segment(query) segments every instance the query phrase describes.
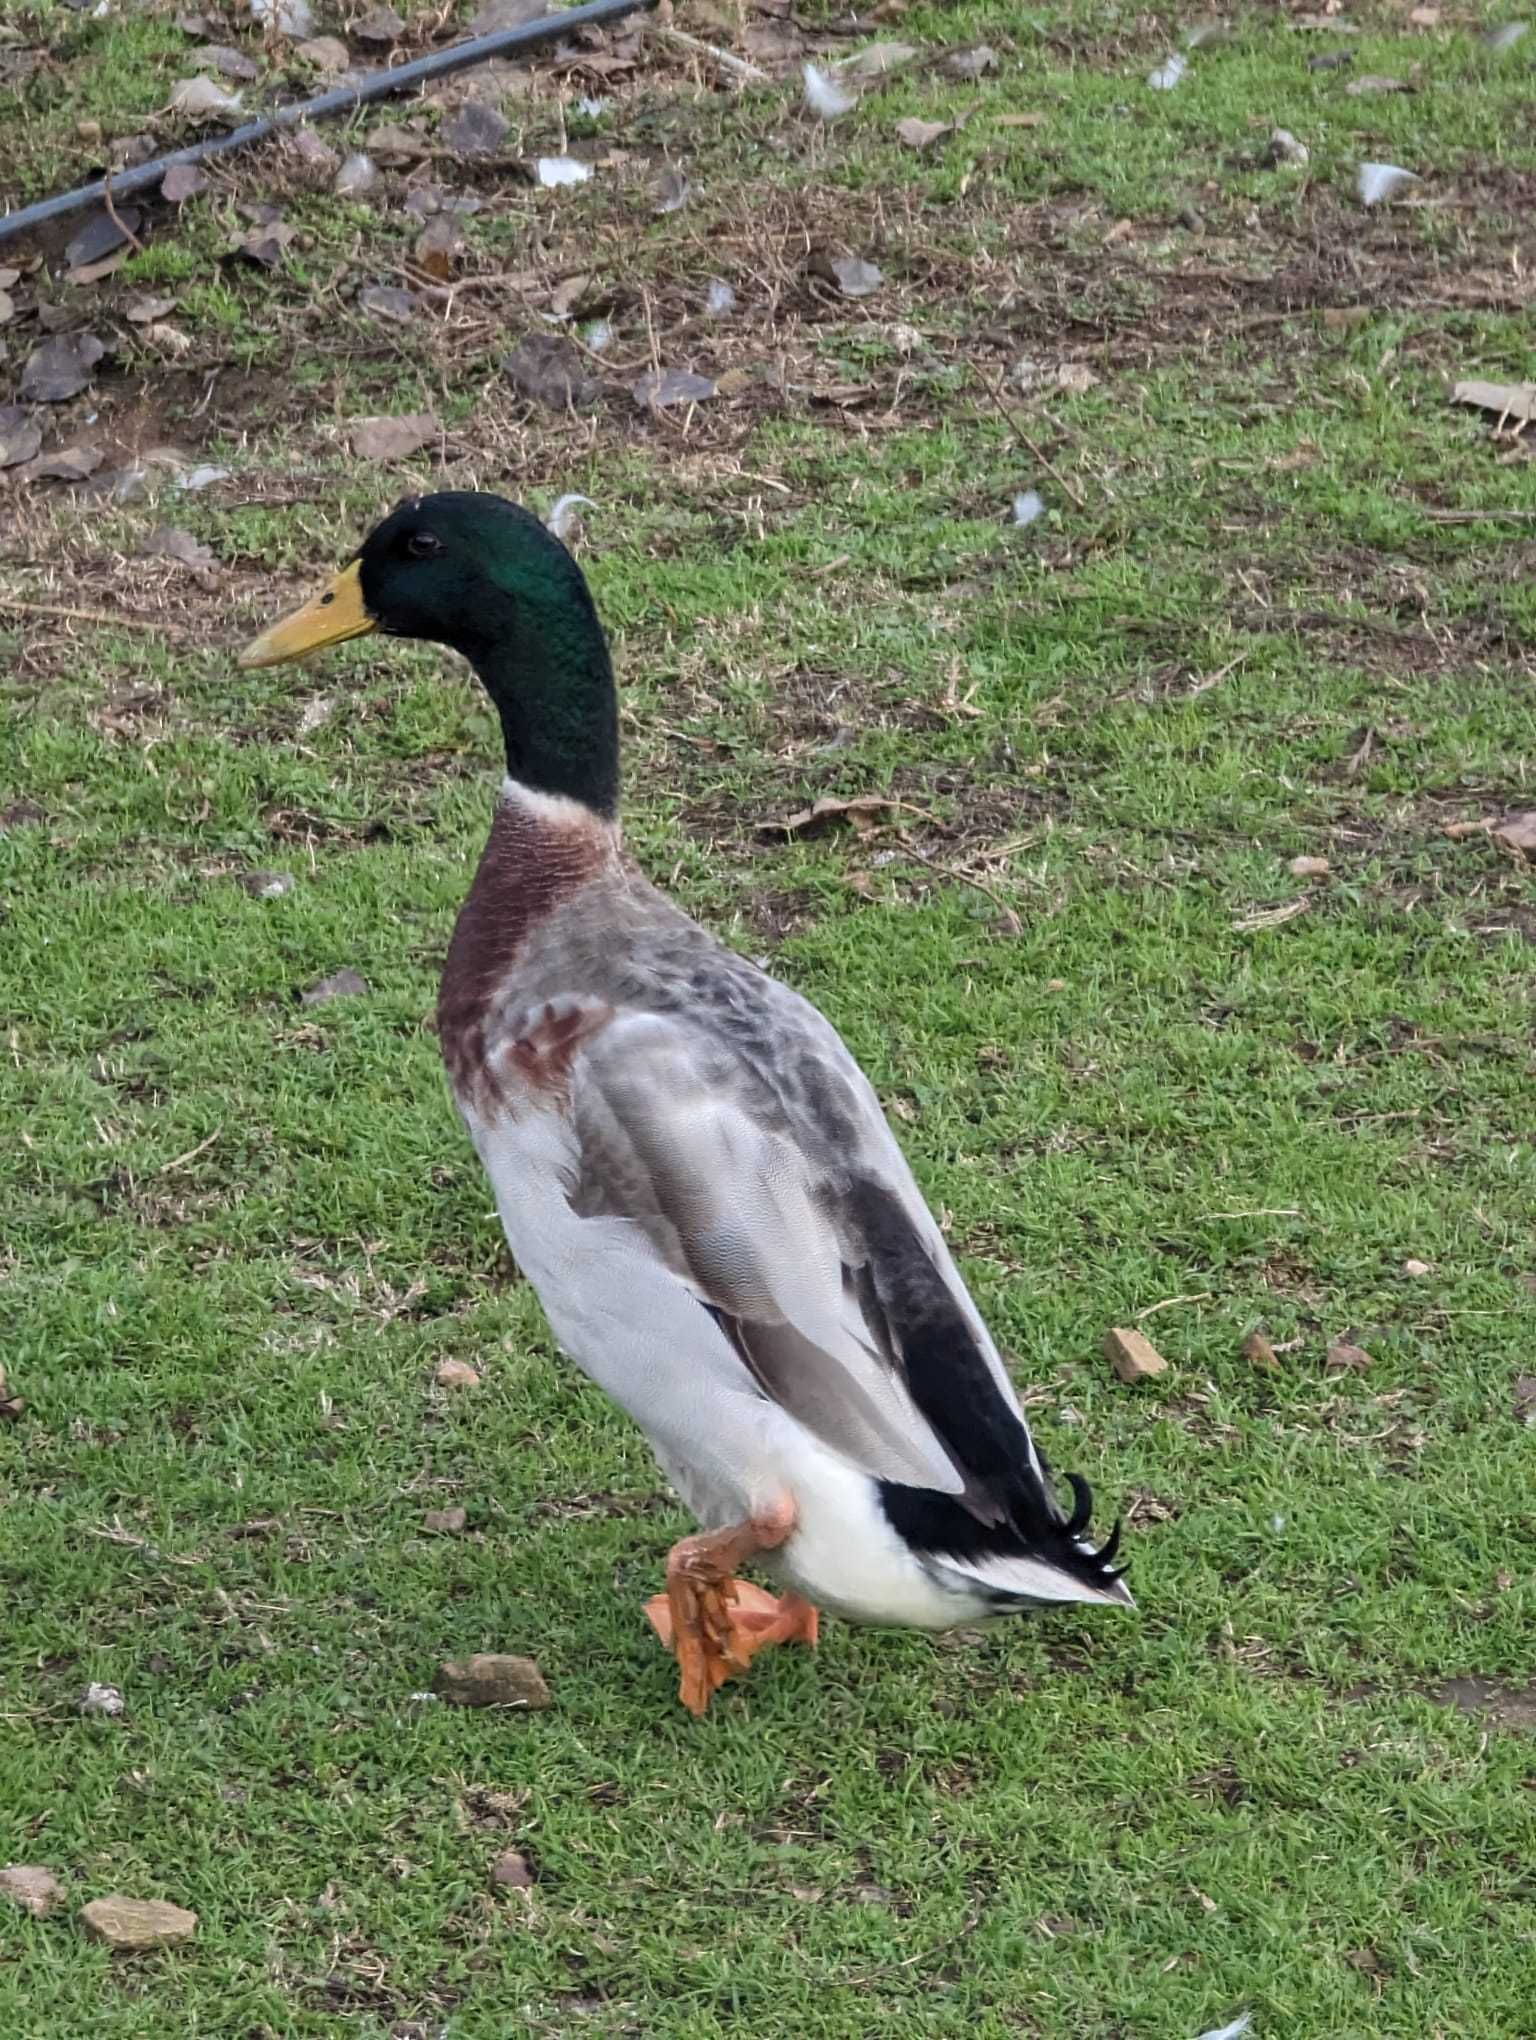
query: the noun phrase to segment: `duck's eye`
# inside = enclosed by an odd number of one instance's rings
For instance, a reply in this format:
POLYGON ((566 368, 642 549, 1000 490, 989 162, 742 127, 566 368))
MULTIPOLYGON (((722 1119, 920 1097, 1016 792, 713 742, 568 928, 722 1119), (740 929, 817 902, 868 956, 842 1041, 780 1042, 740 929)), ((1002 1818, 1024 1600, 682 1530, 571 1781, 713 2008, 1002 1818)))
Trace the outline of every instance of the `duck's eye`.
POLYGON ((405 549, 411 558, 422 559, 432 558, 440 554, 443 549, 441 540, 429 531, 422 530, 411 533, 407 538, 405 549))

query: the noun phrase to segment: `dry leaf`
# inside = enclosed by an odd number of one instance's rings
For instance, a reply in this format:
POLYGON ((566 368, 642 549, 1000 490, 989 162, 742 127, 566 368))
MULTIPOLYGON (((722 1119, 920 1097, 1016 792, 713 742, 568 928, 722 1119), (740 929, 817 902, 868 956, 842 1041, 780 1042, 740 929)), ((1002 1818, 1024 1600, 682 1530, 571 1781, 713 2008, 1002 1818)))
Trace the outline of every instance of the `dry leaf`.
POLYGON ((420 307, 420 299, 409 290, 392 286, 369 285, 358 294, 358 306, 373 317, 403 324, 410 320, 420 307))
POLYGON ((643 408, 655 410, 703 401, 715 395, 717 386, 713 380, 690 371, 662 370, 642 377, 633 386, 632 393, 636 402, 643 408))
POLYGON ((905 146, 919 150, 927 147, 944 136, 954 132, 955 126, 953 122, 933 121, 910 117, 897 122, 895 132, 905 146))
POLYGON ((1536 810, 1508 814, 1490 830, 1492 840, 1503 848, 1513 853, 1519 861, 1536 860, 1536 810))
POLYGON ((883 282, 883 274, 877 265, 850 254, 838 254, 824 248, 813 250, 808 267, 811 274, 835 286, 845 298, 859 299, 872 295, 883 282))
POLYGON ((331 1002, 339 998, 365 995, 370 990, 367 981, 351 967, 344 967, 331 975, 316 981, 300 993, 301 1004, 312 1006, 331 1002))
POLYGON ((1498 414, 1500 418, 1515 418, 1529 421, 1536 420, 1536 383, 1501 384, 1478 380, 1468 380, 1456 383, 1452 392, 1452 401, 1498 414))
POLYGON ((224 77, 246 82, 256 80, 261 74, 261 66, 242 51, 230 45, 207 44, 200 53, 203 60, 224 77))
POLYGON ((273 268, 280 262, 287 248, 299 238, 299 230, 278 219, 252 226, 230 253, 234 258, 250 261, 267 268, 273 268))
POLYGON ((445 282, 452 274, 454 266, 464 253, 467 245, 463 234, 451 216, 440 215, 431 220, 417 240, 413 251, 416 263, 429 275, 445 282))
POLYGON ((100 467, 104 457, 96 448, 82 446, 62 449, 33 460, 19 472, 22 480, 53 479, 76 482, 86 479, 100 467))
POLYGON ((1255 1329, 1244 1338, 1240 1349, 1242 1356, 1260 1371, 1279 1372, 1280 1364, 1271 1341, 1262 1331, 1255 1329))
POLYGON ((161 195, 167 202, 181 204, 202 193, 207 187, 208 180, 205 174, 193 164, 171 164, 161 180, 161 195))
POLYGON ((381 176, 371 157, 364 152, 354 152, 346 157, 339 167, 332 187, 336 195, 357 198, 365 196, 378 188, 381 176))
POLYGON ((31 460, 40 451, 41 431, 22 407, 13 405, 0 406, 0 470, 10 468, 31 460))
POLYGON ((500 368, 519 394, 555 410, 587 406, 597 394, 597 386, 588 373, 582 354, 570 340, 556 334, 533 333, 526 336, 501 360, 500 368))
POLYGON ((358 458, 382 462, 408 458, 441 438, 441 425, 433 413, 417 413, 377 416, 355 421, 350 430, 351 449, 358 458))
POLYGON ((438 1668, 432 1689, 444 1700, 452 1704, 475 1707, 502 1706, 534 1710, 552 1705, 548 1687, 536 1664, 529 1658, 495 1653, 481 1653, 460 1661, 447 1661, 438 1668))
POLYGON ((115 209, 115 216, 104 211, 92 215, 66 246, 65 259, 71 269, 82 269, 99 263, 105 257, 128 244, 137 233, 142 221, 140 208, 125 204, 115 209))
POLYGON ((1043 126, 1048 118, 1044 112, 1032 111, 1033 112, 1006 113, 995 116, 995 124, 1000 127, 1020 129, 1031 129, 1043 126))
POLYGON ((690 185, 681 172, 674 168, 667 168, 658 178, 652 212, 660 217, 684 209, 690 197, 690 185))
POLYGON ((350 53, 345 43, 336 37, 324 36, 299 43, 294 52, 295 56, 323 74, 338 74, 347 70, 351 63, 350 53))
POLYGON ((900 803, 888 797, 865 795, 845 799, 828 796, 820 797, 810 806, 782 820, 761 824, 758 833, 763 836, 784 839, 813 837, 826 831, 835 824, 847 821, 861 835, 883 825, 883 818, 899 808, 900 803))
MULTIPOLYGON (((43 1919, 56 1910, 65 1898, 64 1888, 47 1868, 40 1866, 12 1864, 0 1869, 0 1893, 8 1897, 34 1918, 43 1919)), ((5 1385, 0 1380, 0 1391, 5 1385)))
POLYGON ((23 401, 52 403, 64 401, 82 391, 92 379, 91 372, 106 350, 103 343, 91 332, 57 336, 43 343, 28 358, 20 380, 19 393, 23 401))
POLYGON ((200 122, 206 122, 241 112, 241 94, 231 93, 207 76, 198 76, 178 84, 171 94, 167 110, 200 122))
POLYGON ((837 79, 862 86, 887 76, 911 63, 920 54, 915 47, 896 41, 872 43, 836 66, 837 79))
POLYGON ((1159 1376, 1168 1371, 1168 1363, 1145 1336, 1134 1328, 1111 1328, 1104 1336, 1103 1350, 1116 1375, 1122 1382, 1131 1385, 1159 1376))
POLYGON ((446 1388, 472 1388, 478 1386, 481 1378, 477 1370, 468 1363, 455 1359, 444 1359, 435 1369, 433 1378, 436 1385, 446 1388))
POLYGON ((1402 1264, 1401 1272, 1406 1276, 1417 1279, 1427 1276, 1433 1272, 1431 1264, 1415 1257, 1408 1257, 1402 1264))
POLYGON ((944 58, 940 69, 948 76, 970 82, 998 69, 999 63, 997 52, 989 46, 983 44, 952 52, 944 58))
POLYGON ((1292 876, 1300 878, 1324 877, 1329 875, 1331 867, 1328 857, 1301 855, 1290 860, 1288 870, 1292 876))
POLYGON ((1396 78, 1374 74, 1363 74, 1352 79, 1344 86, 1347 96, 1375 96, 1402 93, 1410 93, 1418 89, 1411 84, 1396 78))
POLYGON ((1309 895, 1303 895, 1272 908, 1257 909, 1233 921, 1231 925, 1236 932, 1250 932, 1276 927, 1292 920, 1307 911, 1311 903, 1309 895))
POLYGON ((443 128, 442 137, 447 146, 465 157, 492 157, 500 151, 510 130, 510 123, 495 108, 476 99, 465 103, 443 128))
POLYGON ((1356 1372, 1366 1372, 1372 1364, 1371 1356, 1361 1347, 1347 1340, 1342 1340, 1330 1345, 1327 1352, 1326 1367, 1329 1373, 1356 1372))

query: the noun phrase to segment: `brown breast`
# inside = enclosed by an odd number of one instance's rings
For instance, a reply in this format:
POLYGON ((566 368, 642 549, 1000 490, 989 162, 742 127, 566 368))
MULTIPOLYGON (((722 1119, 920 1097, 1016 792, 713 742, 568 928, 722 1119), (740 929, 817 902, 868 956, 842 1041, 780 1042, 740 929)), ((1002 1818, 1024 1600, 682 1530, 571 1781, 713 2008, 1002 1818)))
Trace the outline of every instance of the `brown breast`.
POLYGON ((554 814, 514 797, 499 805, 471 887, 457 920, 439 990, 437 1013, 441 1052, 456 1095, 467 1101, 493 1083, 488 1065, 487 1023, 498 992, 539 924, 610 865, 617 853, 615 830, 584 810, 554 814))

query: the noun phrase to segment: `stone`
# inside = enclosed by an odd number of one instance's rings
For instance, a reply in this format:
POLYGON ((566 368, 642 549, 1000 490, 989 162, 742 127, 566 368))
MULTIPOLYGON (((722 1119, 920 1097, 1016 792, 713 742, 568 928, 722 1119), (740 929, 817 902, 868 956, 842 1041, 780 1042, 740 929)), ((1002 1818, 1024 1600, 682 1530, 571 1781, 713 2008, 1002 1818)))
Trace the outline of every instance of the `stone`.
POLYGON ((519 1889, 530 1889, 535 1882, 534 1873, 527 1857, 517 1850, 506 1850, 492 1862, 490 1874, 492 1884, 500 1888, 519 1889))
POLYGON ((1241 1353, 1256 1369, 1267 1372, 1278 1372, 1280 1364, 1271 1341, 1263 1332, 1255 1329, 1246 1336, 1241 1345, 1241 1353))
POLYGON ((451 1507, 446 1509, 426 1511, 423 1518, 423 1530, 431 1534, 456 1535, 464 1531, 467 1520, 466 1510, 461 1507, 451 1507))
POLYGON ((1103 1348, 1117 1377, 1124 1383, 1133 1384, 1160 1376, 1168 1370, 1168 1363, 1139 1331, 1132 1328, 1113 1328, 1104 1335, 1103 1348))
POLYGON ((478 1387, 481 1378, 477 1370, 467 1363, 456 1359, 446 1359, 439 1364, 434 1373, 434 1381, 439 1387, 456 1388, 478 1387))
POLYGON ((553 1703, 546 1682, 534 1661, 526 1657, 496 1653, 481 1653, 456 1661, 446 1661, 439 1667, 433 1682, 433 1690, 444 1702, 465 1707, 506 1707, 533 1711, 547 1708, 553 1703))
POLYGON ((119 1950, 149 1950, 192 1939, 198 1928, 197 1914, 165 1901, 135 1899, 115 1893, 90 1902, 80 1912, 79 1923, 87 1935, 119 1950))

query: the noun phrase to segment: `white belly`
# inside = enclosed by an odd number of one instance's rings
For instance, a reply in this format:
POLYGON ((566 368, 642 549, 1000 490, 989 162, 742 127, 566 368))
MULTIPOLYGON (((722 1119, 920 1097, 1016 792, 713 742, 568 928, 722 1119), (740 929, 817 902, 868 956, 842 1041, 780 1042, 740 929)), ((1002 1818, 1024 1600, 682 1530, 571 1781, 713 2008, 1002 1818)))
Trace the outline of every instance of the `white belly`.
POLYGON ((538 1294, 557 1342, 646 1432, 660 1464, 704 1528, 723 1528, 790 1495, 798 1526, 786 1544, 762 1563, 821 1606, 852 1621, 942 1630, 994 1611, 986 1596, 957 1578, 952 1589, 917 1558, 886 1521, 872 1477, 826 1447, 753 1383, 732 1347, 693 1295, 660 1261, 639 1229, 621 1219, 577 1218, 561 1185, 565 1129, 557 1114, 533 1111, 516 1119, 470 1120, 470 1129, 490 1177, 511 1251, 538 1294))

